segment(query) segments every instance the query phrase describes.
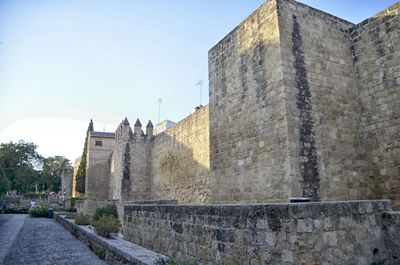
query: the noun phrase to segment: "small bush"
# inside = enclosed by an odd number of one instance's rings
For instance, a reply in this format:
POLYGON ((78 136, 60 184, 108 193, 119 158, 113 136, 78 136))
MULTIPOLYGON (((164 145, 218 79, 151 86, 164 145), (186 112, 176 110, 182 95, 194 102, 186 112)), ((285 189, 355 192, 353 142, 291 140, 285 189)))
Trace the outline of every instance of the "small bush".
POLYGON ((78 225, 89 225, 90 223, 90 216, 85 214, 76 214, 75 219, 75 223, 78 225))
POLYGON ((118 216, 117 209, 116 205, 112 204, 101 208, 98 208, 97 207, 96 212, 93 218, 96 221, 100 219, 100 217, 105 216, 112 216, 118 219, 118 216))
POLYGON ((66 219, 75 219, 77 215, 76 213, 71 212, 66 215, 66 219))
POLYGON ((7 214, 27 214, 29 209, 29 207, 28 206, 18 205, 11 204, 9 205, 4 205, 3 210, 4 213, 7 214))
POLYGON ((111 215, 101 215, 98 220, 93 220, 91 223, 97 234, 103 237, 109 238, 111 233, 118 233, 120 225, 119 221, 115 216, 111 215))
POLYGON ((29 212, 30 216, 35 217, 48 217, 48 213, 49 207, 47 206, 34 206, 36 207, 31 207, 28 212, 29 212))

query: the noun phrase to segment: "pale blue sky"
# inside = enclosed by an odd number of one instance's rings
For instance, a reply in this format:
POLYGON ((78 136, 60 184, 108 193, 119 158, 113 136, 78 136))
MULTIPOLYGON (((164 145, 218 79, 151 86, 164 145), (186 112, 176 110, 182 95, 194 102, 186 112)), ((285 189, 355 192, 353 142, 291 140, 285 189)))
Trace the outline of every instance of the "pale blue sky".
MULTIPOLYGON (((30 131, 49 139, 48 134, 57 135, 65 139, 70 138, 62 133, 61 118, 79 122, 77 140, 83 135, 87 121, 93 117, 96 130, 103 130, 98 124, 109 124, 106 129, 110 130, 126 116, 133 122, 138 116, 144 125, 150 119, 156 123, 158 119, 158 98, 163 98, 161 119, 182 120, 199 102, 199 89, 195 85, 199 79, 203 79, 203 105, 208 102, 208 80, 207 51, 261 4, 262 0, 82 0, 0 0, 0 142, 22 138, 33 141, 37 138, 29 138, 30 131), (25 120, 30 124, 22 135, 21 129, 25 120), (42 122, 54 122, 54 131, 42 122)), ((302 2, 353 22, 358 22, 397 2, 393 0, 304 0, 302 2)), ((82 143, 71 138, 69 147, 79 151, 66 151, 69 158, 80 152, 82 143)), ((63 154, 65 148, 52 143, 49 148, 54 150, 44 152, 63 154)), ((38 147, 46 143, 41 139, 38 147)))

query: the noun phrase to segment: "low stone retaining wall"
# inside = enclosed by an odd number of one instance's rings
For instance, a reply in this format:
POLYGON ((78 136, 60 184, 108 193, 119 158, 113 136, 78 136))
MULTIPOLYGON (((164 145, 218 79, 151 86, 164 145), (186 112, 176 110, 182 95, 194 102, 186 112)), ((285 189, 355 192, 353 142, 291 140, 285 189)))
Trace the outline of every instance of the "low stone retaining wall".
POLYGON ((368 265, 386 260, 386 264, 396 264, 393 256, 400 251, 397 246, 399 236, 386 237, 398 232, 399 224, 398 214, 391 214, 392 218, 387 217, 384 224, 382 216, 391 211, 390 201, 386 200, 369 201, 326 202, 312 203, 286 204, 196 205, 124 205, 124 238, 142 246, 181 260, 192 261, 200 261, 204 264, 325 264, 351 264, 368 265))
POLYGON ((100 258, 109 264, 118 265, 153 265, 157 264, 157 260, 163 259, 167 261, 169 258, 160 254, 119 238, 107 239, 99 236, 87 226, 80 226, 75 224, 73 220, 66 219, 65 216, 59 213, 55 213, 54 218, 59 223, 75 237, 82 242, 100 258))
POLYGON ((386 246, 391 246, 389 250, 389 260, 391 260, 393 265, 394 264, 400 264, 400 212, 387 212, 382 215, 383 224, 383 228, 382 226, 386 246))

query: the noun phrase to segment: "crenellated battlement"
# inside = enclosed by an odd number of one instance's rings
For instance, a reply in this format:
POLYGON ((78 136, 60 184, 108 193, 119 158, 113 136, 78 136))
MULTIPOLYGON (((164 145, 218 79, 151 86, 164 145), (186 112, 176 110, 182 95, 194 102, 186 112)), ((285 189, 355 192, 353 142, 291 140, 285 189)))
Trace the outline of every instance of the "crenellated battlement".
POLYGON ((142 125, 139 119, 137 119, 133 127, 133 131, 127 118, 125 118, 119 125, 116 130, 115 135, 116 142, 121 141, 127 141, 131 140, 134 141, 141 140, 145 142, 148 142, 152 140, 154 136, 153 133, 153 129, 154 127, 150 119, 146 127, 146 132, 143 131, 142 126, 142 125))

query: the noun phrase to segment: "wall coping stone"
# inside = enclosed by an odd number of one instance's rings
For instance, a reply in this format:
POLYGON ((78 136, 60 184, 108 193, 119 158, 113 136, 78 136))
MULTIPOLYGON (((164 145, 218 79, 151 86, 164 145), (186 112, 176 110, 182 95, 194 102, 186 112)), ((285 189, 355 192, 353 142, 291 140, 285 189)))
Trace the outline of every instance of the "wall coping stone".
POLYGON ((204 215, 233 216, 246 217, 268 216, 273 212, 282 217, 288 217, 293 216, 297 218, 312 218, 322 215, 327 216, 338 215, 342 216, 345 215, 360 214, 378 212, 391 212, 391 200, 355 200, 353 201, 334 201, 318 202, 296 203, 274 203, 264 204, 260 203, 230 204, 224 204, 190 205, 186 204, 178 205, 165 204, 161 205, 157 204, 133 204, 124 206, 124 212, 136 211, 159 212, 166 213, 204 215))

